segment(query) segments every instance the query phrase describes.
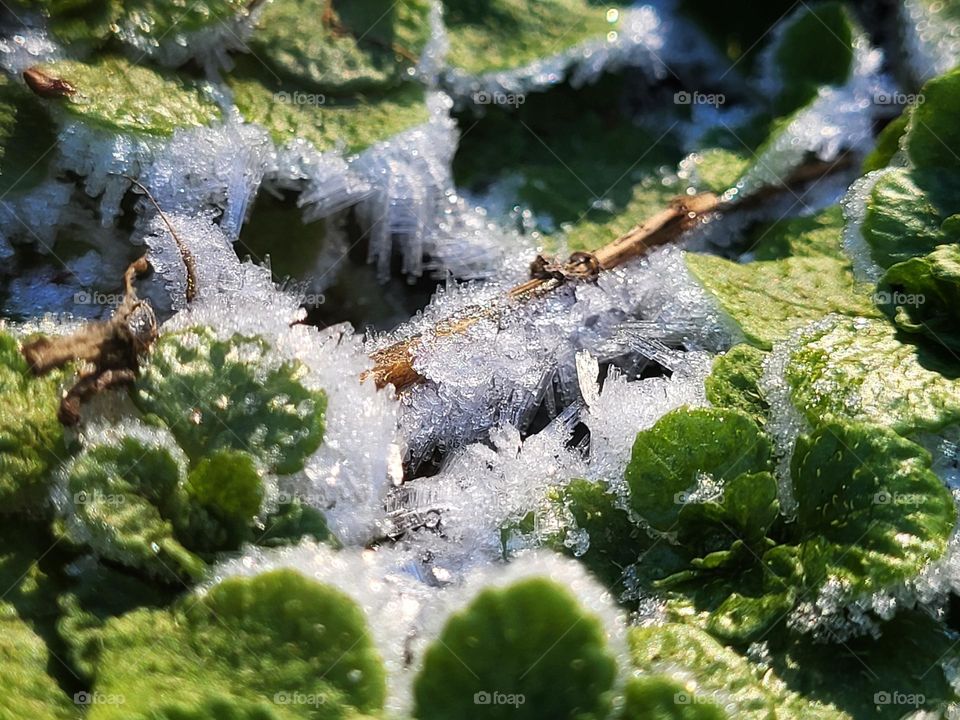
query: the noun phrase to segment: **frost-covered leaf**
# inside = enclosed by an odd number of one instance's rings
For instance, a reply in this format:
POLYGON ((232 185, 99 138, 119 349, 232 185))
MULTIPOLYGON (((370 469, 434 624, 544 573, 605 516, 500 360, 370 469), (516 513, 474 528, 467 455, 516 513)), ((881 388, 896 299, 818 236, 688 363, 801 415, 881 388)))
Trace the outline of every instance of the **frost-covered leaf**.
POLYGON ((141 65, 136 65, 121 57, 105 56, 87 63, 67 59, 38 67, 47 76, 69 83, 76 91, 52 101, 69 115, 82 120, 94 127, 114 133, 167 137, 179 128, 207 125, 221 116, 217 105, 188 83, 176 77, 166 75, 141 65))
POLYGON ((662 531, 674 531, 682 509, 687 503, 703 501, 720 494, 727 483, 742 474, 761 472, 770 468, 771 444, 750 416, 738 411, 715 408, 680 408, 665 415, 653 427, 638 434, 633 446, 631 459, 624 475, 630 487, 630 498, 633 509, 655 528, 662 531))
POLYGON ((932 341, 953 351, 960 351, 960 245, 941 245, 924 257, 916 257, 897 264, 888 269, 878 284, 877 300, 882 310, 888 314, 899 329, 908 333, 928 336, 932 341))
POLYGON ((74 542, 87 544, 99 555, 130 567, 144 570, 163 581, 175 583, 178 578, 197 579, 204 570, 203 562, 185 548, 175 536, 174 524, 186 510, 183 485, 183 467, 170 450, 160 445, 150 445, 128 435, 116 445, 101 445, 86 449, 65 467, 67 506, 72 510, 66 525, 68 535, 74 542))
POLYGON ((840 2, 825 2, 811 6, 803 6, 803 10, 785 27, 774 52, 774 58, 783 86, 776 103, 779 114, 789 113, 805 105, 816 96, 820 85, 842 85, 849 77, 854 55, 853 46, 854 30, 846 9, 840 2))
POLYGON ((819 319, 831 312, 863 317, 877 314, 867 290, 855 282, 849 263, 826 254, 819 256, 794 256, 776 260, 762 260, 740 263, 709 255, 688 252, 685 256, 687 266, 703 287, 714 296, 724 311, 738 324, 748 341, 762 348, 769 349, 775 341, 788 335, 790 331, 812 320, 819 319))
POLYGON ((630 640, 633 664, 644 673, 670 677, 683 684, 689 704, 710 703, 727 709, 731 716, 748 720, 791 720, 804 718, 838 719, 848 717, 829 705, 811 702, 788 690, 770 674, 763 675, 745 658, 720 644, 706 633, 691 626, 678 624, 666 624, 631 629, 630 640))
POLYGON ((270 132, 277 143, 283 144, 301 138, 308 140, 321 152, 341 149, 348 153, 360 152, 374 144, 429 120, 424 89, 420 84, 409 83, 375 93, 340 96, 304 92, 289 82, 281 82, 250 62, 244 62, 228 79, 237 107, 246 120, 264 125, 270 132))
POLYGON ((901 342, 894 326, 884 320, 833 318, 804 332, 795 345, 789 346, 785 374, 792 403, 813 426, 831 418, 846 418, 883 425, 905 435, 926 431, 934 432, 960 421, 960 385, 955 364, 921 346, 901 342))
POLYGON ((0 603, 0 716, 7 720, 66 720, 80 717, 79 710, 51 676, 47 675, 48 651, 43 641, 17 614, 12 606, 6 603, 0 603))
POLYGON ((199 597, 188 596, 170 611, 139 610, 110 621, 103 634, 94 692, 125 697, 123 705, 93 704, 86 716, 92 720, 126 720, 136 717, 211 720, 227 717, 290 720, 297 718, 354 718, 363 713, 376 713, 382 708, 386 692, 384 668, 368 633, 362 610, 344 594, 287 569, 250 577, 224 580, 199 597))
POLYGON ((547 542, 558 551, 574 554, 607 585, 612 587, 620 582, 625 568, 637 561, 638 557, 654 543, 644 530, 632 522, 627 511, 619 507, 616 496, 610 493, 602 483, 575 478, 566 486, 556 491, 556 496, 551 500, 571 514, 577 530, 565 529, 547 542), (578 542, 578 532, 586 532, 589 539, 589 546, 584 551, 578 542))
POLYGON ((444 0, 444 18, 450 42, 448 62, 454 68, 473 75, 478 75, 521 67, 541 58, 555 55, 587 39, 602 39, 610 32, 616 32, 620 27, 622 14, 617 7, 583 0, 545 0, 531 4, 522 0, 444 0))
POLYGON ((138 380, 134 399, 142 409, 166 423, 189 456, 197 460, 213 450, 230 449, 247 451, 278 473, 292 473, 302 468, 306 457, 320 446, 323 438, 326 397, 323 391, 308 389, 301 381, 307 371, 300 363, 274 362, 265 340, 235 335, 227 341, 218 340, 211 329, 199 327, 180 332, 163 335, 155 345, 150 360, 138 380))
POLYGON ((11 335, 0 332, 0 514, 20 512, 36 512, 46 505, 50 473, 67 454, 62 427, 57 417, 63 373, 55 372, 40 378, 34 377, 20 352, 17 340, 11 335))
POLYGON ((738 344, 715 360, 710 374, 705 381, 706 396, 710 403, 717 407, 740 410, 748 414, 761 424, 765 422, 769 407, 759 388, 759 382, 763 372, 763 363, 768 354, 759 349, 747 344, 738 344))
POLYGON ((960 68, 932 80, 924 85, 918 97, 923 99, 910 110, 903 142, 911 167, 888 170, 875 183, 866 201, 866 210, 861 232, 870 249, 874 261, 884 268, 913 257, 930 253, 937 245, 958 240, 956 225, 948 219, 960 210, 960 162, 956 156, 960 150, 960 140, 953 120, 960 105, 960 68))
POLYGON ((5 198, 8 194, 29 190, 47 177, 47 171, 56 141, 55 128, 52 120, 37 98, 5 76, 0 76, 0 192, 5 198))
POLYGON ((717 147, 707 149, 697 154, 694 160, 696 172, 697 185, 699 189, 721 193, 733 187, 753 163, 752 159, 744 154, 717 147))
POLYGON ((901 609, 896 616, 879 627, 880 637, 867 636, 848 639, 841 643, 823 643, 806 636, 793 635, 771 638, 771 664, 775 672, 794 692, 838 707, 854 718, 875 718, 879 720, 898 720, 921 709, 932 710, 948 702, 956 702, 956 692, 949 681, 958 655, 955 639, 944 626, 922 611, 901 609))
POLYGON ((803 537, 800 557, 807 587, 815 587, 829 580, 839 580, 852 596, 863 596, 894 585, 918 574, 925 565, 942 557, 957 517, 952 496, 931 468, 931 459, 926 450, 885 428, 868 424, 830 422, 798 440, 790 465, 798 507, 797 530, 803 537))
POLYGON ((294 89, 305 93, 318 91, 340 94, 394 85, 407 78, 430 37, 428 18, 430 3, 426 0, 335 0, 319 3, 308 0, 275 0, 264 9, 250 43, 251 53, 272 72, 296 83, 294 89))
POLYGON ((52 32, 59 41, 82 53, 103 45, 112 38, 130 42, 136 46, 157 45, 165 39, 172 39, 173 34, 190 33, 228 21, 245 10, 249 3, 245 0, 198 0, 189 3, 178 0, 68 0, 35 0, 32 4, 39 7, 48 21, 52 32))
POLYGON ((946 241, 946 236, 940 231, 943 218, 926 193, 917 185, 915 173, 906 168, 897 168, 882 175, 874 185, 867 201, 866 212, 861 231, 870 248, 873 260, 882 267, 889 267, 894 264, 931 251, 938 245, 946 241))
POLYGON ((601 622, 583 609, 565 588, 547 579, 535 578, 520 581, 503 589, 490 589, 481 593, 466 609, 449 618, 438 640, 428 646, 421 669, 414 682, 414 716, 420 720, 443 720, 456 717, 487 718, 578 718, 585 720, 604 718, 609 710, 617 663, 608 651, 601 622), (495 692, 524 699, 519 703, 476 703, 476 696, 495 692))

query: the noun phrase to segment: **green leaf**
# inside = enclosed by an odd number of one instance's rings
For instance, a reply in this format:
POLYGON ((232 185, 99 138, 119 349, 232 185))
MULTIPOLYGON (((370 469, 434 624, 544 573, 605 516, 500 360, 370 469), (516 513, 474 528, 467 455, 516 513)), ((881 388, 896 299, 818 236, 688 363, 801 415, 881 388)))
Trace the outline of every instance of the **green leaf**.
POLYGON ((305 537, 313 538, 318 541, 326 541, 336 545, 336 541, 330 532, 324 516, 320 511, 302 503, 298 498, 280 505, 277 510, 265 518, 263 531, 256 533, 255 541, 257 545, 271 547, 293 543, 305 537))
POLYGON ((79 711, 57 684, 55 680, 47 674, 48 652, 43 642, 24 621, 19 618, 11 605, 0 602, 0 697, 0 716, 7 720, 64 720, 81 717, 79 711))
POLYGON ((956 156, 960 149, 960 131, 953 120, 960 111, 960 69, 955 69, 926 83, 919 94, 924 98, 913 109, 910 117, 906 142, 907 153, 915 167, 924 169, 939 168, 954 173, 960 171, 960 159, 956 156))
POLYGON ((875 183, 868 198, 861 232, 870 249, 873 260, 882 267, 887 268, 894 264, 931 251, 946 240, 940 229, 943 218, 926 193, 917 185, 915 172, 905 168, 897 168, 886 172, 875 183))
POLYGON ((879 720, 897 720, 923 709, 933 710, 944 703, 956 703, 956 693, 949 680, 952 674, 948 669, 957 662, 957 649, 951 632, 923 611, 900 609, 895 617, 879 626, 880 637, 867 636, 850 638, 838 643, 817 642, 809 635, 784 635, 770 640, 771 664, 779 677, 794 691, 806 697, 835 705, 854 718, 875 718, 879 720))
POLYGON ((768 354, 748 344, 738 344, 714 360, 711 372, 704 382, 707 399, 716 407, 739 410, 749 415, 761 425, 765 422, 769 408, 759 389, 759 382, 763 372, 763 363, 768 354))
POLYGON ((708 254, 685 253, 686 265, 699 283, 715 297, 721 307, 738 325, 748 341, 767 350, 774 342, 785 337, 794 329, 832 312, 855 316, 873 316, 876 311, 866 290, 855 282, 849 263, 825 255, 817 257, 799 256, 780 260, 739 263, 708 254))
POLYGON ((220 717, 289 720, 296 718, 354 718, 359 713, 375 713, 382 708, 386 692, 384 667, 370 638, 362 610, 344 594, 286 569, 250 577, 223 580, 201 596, 189 596, 171 611, 139 610, 110 621, 104 632, 94 691, 125 697, 123 705, 93 704, 86 716, 91 720, 127 720, 134 717, 209 720, 220 717))
POLYGON ((221 25, 228 27, 231 19, 244 13, 250 4, 248 0, 201 0, 193 2, 183 2, 179 0, 124 0, 120 5, 122 13, 114 22, 116 36, 128 42, 133 35, 137 38, 135 45, 158 44, 165 39, 172 40, 178 36, 221 25))
POLYGON ((418 84, 411 83, 367 95, 336 96, 305 92, 292 83, 279 81, 253 62, 240 62, 238 68, 227 78, 236 104, 246 121, 259 123, 269 130, 277 143, 282 144, 301 138, 308 140, 321 152, 341 149, 348 153, 356 153, 405 130, 428 121, 429 114, 425 99, 425 88, 418 84))
POLYGON ((617 666, 607 647, 601 621, 586 613, 565 588, 547 579, 535 578, 520 581, 504 589, 489 589, 481 593, 466 609, 449 618, 438 640, 426 649, 423 665, 414 682, 414 716, 420 720, 438 720, 452 718, 578 718, 584 720, 605 718, 610 708, 611 692, 617 666), (503 702, 483 702, 495 693, 506 696, 503 702), (507 701, 510 696, 521 699, 515 703, 507 701))
POLYGON ((891 587, 917 575, 924 566, 942 557, 957 518, 951 493, 931 469, 931 456, 921 447, 882 427, 858 423, 827 422, 809 435, 798 438, 790 467, 798 506, 797 531, 802 535, 801 554, 806 586, 815 588, 830 580, 839 580, 851 597, 859 597, 891 587))
POLYGON ((219 108, 198 90, 178 78, 165 75, 117 56, 102 56, 89 63, 67 60, 40 66, 40 70, 50 76, 68 82, 77 91, 54 102, 67 113, 97 128, 114 133, 166 137, 178 129, 206 125, 220 118, 219 108))
POLYGON ((849 15, 840 2, 824 2, 811 7, 806 6, 784 29, 774 53, 774 59, 784 86, 776 102, 778 114, 787 114, 803 106, 816 97, 819 87, 825 85, 841 85, 846 82, 850 74, 854 54, 853 47, 854 31, 849 15))
POLYGON ((901 148, 901 140, 906 133, 910 117, 910 110, 907 110, 887 124, 877 137, 874 149, 865 157, 861 170, 862 174, 864 174, 887 167, 901 148))
POLYGON ((691 696, 684 684, 667 676, 653 675, 644 675, 630 679, 624 688, 623 720, 722 720, 729 717, 719 705, 707 698, 703 699, 691 696))
POLYGON ((363 92, 395 85, 410 77, 408 72, 416 63, 430 36, 428 17, 430 4, 427 0, 336 0, 319 4, 310 0, 276 0, 264 9, 250 43, 251 52, 260 62, 265 64, 273 77, 282 76, 293 83, 293 89, 303 92, 321 92, 341 95, 352 92, 363 92))
POLYGON ((78 565, 82 569, 74 575, 74 584, 57 598, 60 614, 57 623, 57 631, 68 649, 68 657, 72 665, 87 678, 93 677, 102 645, 101 640, 102 630, 109 619, 143 607, 159 607, 172 602, 175 593, 182 590, 181 585, 172 589, 159 585, 148 583, 139 578, 99 564, 81 561, 78 565))
POLYGON ((770 223, 761 223, 747 233, 746 240, 747 251, 753 260, 770 261, 794 257, 807 257, 812 258, 827 257, 846 262, 847 256, 842 246, 841 235, 846 224, 840 205, 833 205, 814 215, 807 217, 795 217, 783 219, 770 223))
MULTIPOLYGON (((576 556, 610 588, 621 584, 624 569, 637 562, 639 556, 656 543, 644 530, 632 522, 627 511, 617 506, 617 497, 607 491, 605 484, 581 479, 574 479, 566 486, 556 491, 555 497, 551 498, 555 505, 568 511, 574 521, 576 530, 588 532, 589 540, 587 551, 576 556)), ((547 540, 547 545, 557 551, 575 555, 574 549, 566 542, 575 539, 570 536, 573 528, 567 528, 547 540)))
POLYGON ((186 538, 189 548, 204 552, 238 548, 242 543, 253 539, 252 524, 261 507, 264 491, 260 473, 252 456, 245 452, 229 449, 215 451, 201 459, 191 470, 186 480, 185 492, 189 503, 197 506, 178 530, 186 538))
POLYGON ((183 512, 183 468, 180 461, 166 447, 146 443, 128 435, 116 445, 100 445, 86 449, 65 467, 66 491, 73 514, 67 516, 66 531, 72 541, 89 545, 98 555, 147 572, 161 581, 172 582, 199 578, 205 569, 202 561, 183 547, 176 537, 171 519, 183 512))
POLYGON ((5 197, 9 194, 29 190, 47 178, 49 162, 56 155, 52 151, 56 143, 56 135, 54 123, 37 98, 5 76, 0 76, 0 194, 5 197))
POLYGON ((683 158, 673 133, 654 132, 610 111, 611 98, 623 97, 629 92, 630 82, 622 76, 604 76, 594 85, 576 88, 564 83, 541 93, 528 93, 519 106, 485 105, 482 117, 470 117, 452 164, 457 184, 476 193, 489 192, 491 186, 502 188, 544 220, 540 223, 558 237, 564 229, 569 250, 595 250, 661 209, 680 190, 675 183, 666 187, 658 170, 662 165, 675 165, 683 158), (488 152, 491 145, 500 149, 495 153, 488 152))
POLYGON ((546 0, 536 3, 528 3, 521 0, 443 0, 444 18, 450 45, 447 60, 453 68, 472 75, 479 75, 521 67, 540 59, 558 54, 575 45, 589 39, 603 39, 608 33, 620 30, 622 13, 616 6, 592 3, 587 0, 546 0))
POLYGON ((274 471, 283 474, 295 472, 303 467, 306 457, 319 447, 323 439, 326 396, 323 391, 309 389, 301 383, 307 369, 300 363, 277 363, 271 359, 269 346, 262 338, 236 335, 225 341, 218 340, 210 328, 199 327, 161 336, 138 380, 134 399, 144 412, 152 413, 166 423, 189 456, 197 460, 213 450, 230 449, 247 451, 274 471))
POLYGON ((39 378, 33 376, 20 352, 18 341, 11 335, 0 332, 0 514, 28 512, 37 513, 47 506, 51 470, 67 455, 62 426, 57 417, 60 399, 60 385, 65 375, 64 371, 56 371, 39 378))
POLYGON ((654 528, 661 531, 675 530, 682 507, 691 502, 699 502, 721 492, 727 482, 744 473, 762 472, 770 467, 771 443, 749 416, 739 411, 714 408, 689 409, 679 408, 663 416, 652 428, 638 433, 625 475, 630 488, 632 507, 654 528))
POLYGON ((709 148, 697 154, 695 162, 697 184, 700 189, 721 193, 733 187, 749 168, 753 164, 753 160, 745 154, 719 148, 709 148))
POLYGON ((629 633, 633 665, 643 673, 672 677, 684 685, 690 704, 709 703, 725 708, 731 717, 753 720, 817 718, 843 718, 847 716, 830 706, 808 701, 788 690, 771 673, 763 674, 745 658, 720 644, 706 633, 691 626, 677 624, 633 628, 629 633))
POLYGON ((35 0, 26 4, 39 7, 48 21, 51 32, 61 43, 69 46, 71 50, 82 55, 101 45, 114 31, 118 19, 123 12, 123 3, 118 0, 35 0))
POLYGON ((885 320, 834 318, 805 331, 790 350, 785 369, 785 377, 793 406, 814 426, 836 417, 875 423, 890 428, 903 435, 936 431, 960 421, 960 382, 957 378, 957 367, 924 347, 901 342, 894 327, 885 320))
POLYGON ((878 304, 900 330, 915 335, 925 335, 935 342, 951 351, 960 351, 960 268, 960 246, 951 244, 938 246, 933 252, 924 257, 913 258, 897 264, 888 269, 878 284, 877 299, 878 304))

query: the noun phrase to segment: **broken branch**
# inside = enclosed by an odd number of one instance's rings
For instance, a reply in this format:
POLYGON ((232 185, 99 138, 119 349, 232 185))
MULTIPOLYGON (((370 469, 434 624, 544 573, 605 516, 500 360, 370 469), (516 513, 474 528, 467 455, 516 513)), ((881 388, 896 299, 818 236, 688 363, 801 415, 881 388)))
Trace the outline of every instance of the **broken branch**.
MULTIPOLYGON (((593 281, 601 271, 610 270, 645 254, 654 248, 675 242, 701 218, 712 213, 747 209, 783 193, 849 167, 853 159, 851 154, 845 153, 832 163, 816 160, 800 166, 784 181, 764 187, 744 198, 724 199, 711 192, 676 197, 663 209, 615 240, 592 253, 574 253, 566 263, 552 263, 539 255, 531 267, 531 279, 506 292, 506 298, 523 302, 546 295, 569 282, 593 281)), ((424 380, 414 367, 415 353, 423 337, 418 334, 371 353, 374 367, 362 375, 361 380, 372 376, 379 389, 392 383, 398 392, 424 380)), ((496 305, 488 308, 477 308, 475 314, 440 323, 432 329, 434 335, 450 335, 462 332, 478 322, 506 311, 509 305, 496 305)))

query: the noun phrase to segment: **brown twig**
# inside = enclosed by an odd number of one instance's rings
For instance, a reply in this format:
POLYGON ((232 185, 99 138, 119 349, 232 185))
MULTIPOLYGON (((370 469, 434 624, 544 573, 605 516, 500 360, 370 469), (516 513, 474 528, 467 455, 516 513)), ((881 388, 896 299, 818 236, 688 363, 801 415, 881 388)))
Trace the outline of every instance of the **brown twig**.
POLYGON ((188 304, 195 299, 197 291, 197 277, 195 261, 191 251, 184 244, 160 206, 149 190, 138 180, 128 175, 123 175, 123 177, 141 189, 156 209, 174 239, 184 264, 186 272, 186 285, 185 296, 188 304))
MULTIPOLYGON (((811 161, 801 166, 785 181, 764 187, 749 196, 727 200, 709 192, 675 198, 663 209, 615 240, 592 253, 574 253, 566 263, 553 263, 539 256, 531 265, 531 279, 506 292, 506 298, 516 301, 525 302, 548 294, 567 283, 594 280, 600 272, 612 269, 643 255, 653 248, 675 242, 705 215, 754 207, 784 192, 849 167, 854 157, 846 153, 833 162, 811 161)), ((415 353, 424 338, 418 334, 371 353, 374 367, 360 378, 373 377, 378 389, 391 383, 399 391, 424 380, 414 367, 415 353)), ((450 335, 462 332, 480 321, 507 311, 509 304, 497 304, 490 307, 473 309, 465 316, 441 322, 430 331, 435 335, 450 335)))
POLYGON ((128 268, 124 276, 125 298, 109 320, 90 323, 71 335, 40 337, 24 345, 21 351, 31 371, 36 375, 42 375, 76 360, 86 363, 74 385, 62 398, 58 416, 63 425, 74 425, 79 421, 81 404, 94 395, 116 386, 133 382, 139 370, 139 359, 149 348, 157 336, 156 318, 149 302, 138 299, 134 283, 135 277, 146 272, 150 268, 145 257, 141 257, 128 268))

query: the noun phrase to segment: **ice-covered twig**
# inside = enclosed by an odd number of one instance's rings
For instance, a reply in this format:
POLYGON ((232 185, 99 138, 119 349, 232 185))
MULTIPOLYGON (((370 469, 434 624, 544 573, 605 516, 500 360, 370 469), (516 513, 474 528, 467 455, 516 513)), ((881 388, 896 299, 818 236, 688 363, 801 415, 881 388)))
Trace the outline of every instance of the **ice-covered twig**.
MULTIPOLYGON (((753 207, 777 195, 848 167, 852 158, 847 153, 831 162, 816 160, 801 165, 786 179, 760 188, 750 195, 718 195, 708 192, 674 198, 668 206, 615 240, 592 253, 574 253, 566 263, 552 263, 539 256, 531 265, 531 279, 514 287, 505 294, 508 302, 479 307, 463 316, 446 320, 432 329, 435 335, 450 335, 462 333, 479 321, 507 312, 517 302, 523 303, 548 294, 570 281, 591 281, 602 271, 610 270, 643 255, 653 248, 675 242, 706 215, 753 207)), ((392 383, 398 391, 422 381, 414 366, 414 356, 423 336, 418 334, 375 351, 371 356, 375 367, 368 373, 380 388, 392 383)))

